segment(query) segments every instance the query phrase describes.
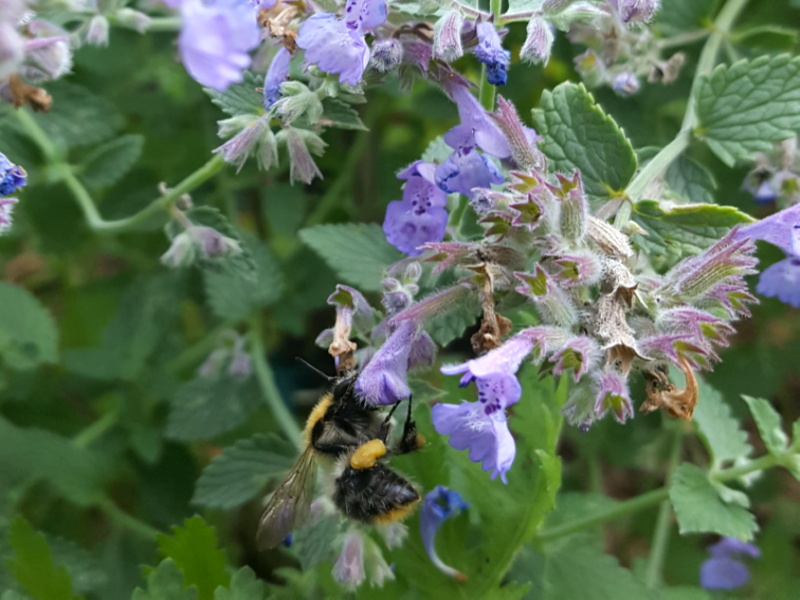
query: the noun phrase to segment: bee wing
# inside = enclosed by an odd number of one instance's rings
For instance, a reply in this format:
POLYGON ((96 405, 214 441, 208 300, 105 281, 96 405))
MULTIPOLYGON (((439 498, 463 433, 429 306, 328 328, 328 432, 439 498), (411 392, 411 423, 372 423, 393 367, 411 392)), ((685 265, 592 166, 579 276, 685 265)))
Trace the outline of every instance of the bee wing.
POLYGON ((274 492, 261 517, 257 533, 257 545, 260 550, 264 550, 275 547, 285 539, 297 525, 303 522, 308 517, 316 471, 313 449, 309 446, 301 455, 285 479, 274 492))

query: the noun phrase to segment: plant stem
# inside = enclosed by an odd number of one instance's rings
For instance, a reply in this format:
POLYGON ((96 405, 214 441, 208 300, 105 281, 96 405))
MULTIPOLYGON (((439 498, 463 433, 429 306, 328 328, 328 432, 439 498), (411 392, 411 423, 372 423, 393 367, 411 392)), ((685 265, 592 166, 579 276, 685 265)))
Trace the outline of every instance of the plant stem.
MULTIPOLYGON (((479 100, 484 109, 488 111, 493 111, 495 106, 496 87, 488 82, 486 65, 482 65, 480 86, 479 91, 479 100)), ((490 11, 494 18, 494 23, 495 27, 501 27, 501 22, 502 4, 503 0, 490 0, 490 11)))
MULTIPOLYGON (((667 485, 619 503, 605 510, 583 518, 538 532, 533 538, 538 542, 548 542, 604 523, 655 505, 669 498, 669 489, 667 485)), ((766 455, 742 465, 709 474, 711 479, 721 482, 732 480, 750 473, 781 465, 792 456, 791 448, 783 455, 778 456, 766 455)))
MULTIPOLYGON (((671 529, 672 506, 670 500, 664 500, 661 504, 658 515, 645 576, 645 585, 652 590, 661 584, 663 567, 668 548, 671 529)), ((676 428, 673 432, 674 438, 667 469, 670 476, 679 463, 682 444, 682 436, 680 428, 676 428)))
POLYGON ((148 540, 153 540, 161 531, 147 523, 127 513, 121 509, 111 500, 107 498, 104 498, 97 503, 99 507, 116 524, 133 532, 148 540))
POLYGON ((710 35, 711 30, 706 28, 683 33, 670 37, 661 39, 657 41, 657 46, 663 50, 686 45, 696 41, 702 40, 710 35))
POLYGON ((116 424, 119 415, 117 410, 112 410, 90 424, 72 438, 72 442, 77 446, 82 447, 86 447, 104 434, 116 424))
POLYGON ((219 154, 215 154, 203 165, 166 193, 153 201, 137 213, 122 219, 107 221, 102 218, 88 191, 75 174, 72 166, 61 156, 61 152, 52 142, 26 109, 20 109, 15 112, 19 120, 28 135, 41 151, 52 172, 68 187, 83 213, 89 227, 100 233, 117 233, 136 228, 155 216, 165 211, 184 194, 190 192, 220 171, 224 164, 224 160, 219 154))
POLYGON ((251 352, 255 374, 265 399, 271 410, 273 417, 289 439, 300 448, 302 444, 302 431, 289 411, 281 396, 274 379, 274 374, 265 357, 265 351, 261 337, 261 320, 255 316, 250 322, 250 330, 251 352))
POLYGON ((631 201, 639 200, 646 187, 666 170, 673 161, 689 146, 692 132, 698 123, 695 104, 695 100, 702 80, 710 75, 715 65, 718 52, 721 44, 728 34, 733 23, 744 8, 748 0, 728 0, 720 11, 712 27, 712 33, 708 38, 702 50, 693 81, 689 100, 680 130, 675 139, 662 149, 635 177, 626 190, 626 194, 631 201))

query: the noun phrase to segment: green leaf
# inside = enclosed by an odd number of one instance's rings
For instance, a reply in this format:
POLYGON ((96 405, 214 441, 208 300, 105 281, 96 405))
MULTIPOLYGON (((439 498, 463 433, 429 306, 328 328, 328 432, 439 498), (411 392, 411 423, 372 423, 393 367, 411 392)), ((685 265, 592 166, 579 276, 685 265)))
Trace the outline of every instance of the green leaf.
POLYGON ((758 25, 760 26, 748 27, 734 31, 731 35, 731 39, 734 43, 765 52, 788 52, 792 51, 797 41, 798 35, 798 31, 795 29, 773 25, 758 25))
POLYGON ((33 600, 74 600, 78 597, 74 594, 70 577, 65 567, 55 564, 51 550, 43 534, 34 531, 28 522, 23 518, 18 516, 11 524, 9 542, 14 554, 6 559, 9 568, 17 582, 26 590, 33 600))
POLYGON ((90 152, 77 168, 81 179, 88 188, 93 190, 111 186, 127 173, 139 158, 144 144, 144 137, 140 135, 123 135, 106 143, 90 152))
POLYGON ((132 600, 198 600, 198 590, 194 588, 186 589, 183 575, 173 560, 168 558, 163 561, 147 575, 147 591, 138 588, 133 592, 132 600))
POLYGON ((230 590, 223 587, 217 588, 214 596, 214 600, 264 600, 267 590, 266 585, 256 577, 255 573, 249 567, 244 566, 235 573, 232 578, 230 584, 230 590))
POLYGON ((88 450, 77 446, 67 439, 45 430, 33 428, 18 428, 0 417, 0 471, 5 479, 18 482, 44 480, 66 498, 77 505, 88 506, 96 502, 100 496, 107 469, 104 463, 88 450))
POLYGON ((766 399, 754 398, 743 394, 742 397, 747 404, 753 416, 763 441, 769 453, 776 456, 784 453, 789 445, 789 440, 782 428, 780 416, 766 399))
POLYGON ((226 375, 215 378, 198 377, 179 386, 170 399, 170 409, 165 435, 173 440, 192 441, 202 439, 210 439, 243 424, 261 401, 261 394, 256 380, 252 376, 242 382, 226 375))
POLYGON ((58 332, 52 317, 46 308, 27 290, 4 282, 0 282, 0 338, 0 358, 9 367, 22 370, 31 369, 43 363, 55 363, 58 359, 58 332))
POLYGON ((46 113, 32 113, 33 117, 49 138, 70 148, 97 144, 110 138, 122 127, 123 118, 113 105, 104 98, 93 94, 88 89, 61 80, 48 83, 47 89, 54 99, 52 110, 46 113))
POLYGON ((266 246, 260 242, 247 240, 245 244, 253 258, 255 269, 253 278, 244 278, 225 271, 221 272, 209 270, 203 270, 205 292, 213 313, 221 319, 242 320, 253 314, 257 310, 272 303, 280 297, 283 289, 283 277, 279 266, 266 246))
POLYGON ((665 177, 668 187, 684 200, 690 203, 711 204, 715 202, 714 195, 717 185, 711 172, 703 165, 685 156, 681 156, 668 167, 665 177))
POLYGON ((720 239, 736 224, 754 222, 753 218, 733 207, 701 204, 679 205, 664 210, 657 201, 645 200, 634 203, 632 218, 649 234, 646 236, 635 234, 633 240, 636 245, 649 254, 654 264, 664 267, 670 266, 685 256, 698 254, 720 239))
POLYGON ((672 36, 708 27, 711 23, 711 16, 719 0, 671 0, 668 6, 658 11, 653 24, 654 28, 666 36, 672 36))
POLYGON ((198 480, 192 502, 208 508, 230 509, 250 500, 263 490, 268 481, 280 476, 291 468, 296 458, 296 450, 292 445, 273 435, 258 434, 250 438, 239 441, 227 448, 206 467, 198 480))
POLYGON ((100 379, 116 379, 133 380, 139 375, 147 362, 167 334, 169 326, 177 315, 180 296, 183 292, 181 272, 163 271, 154 276, 134 282, 122 293, 117 311, 105 330, 99 347, 78 348, 65 351, 64 361, 68 369, 85 376, 100 379))
POLYGON ((71 578, 73 589, 78 593, 96 593, 108 582, 108 576, 95 555, 70 540, 62 538, 52 538, 48 537, 47 540, 51 548, 55 561, 66 568, 71 578))
POLYGON ((233 116, 244 115, 259 115, 264 113, 263 95, 256 90, 263 87, 263 78, 249 71, 245 71, 243 75, 243 81, 231 85, 223 92, 208 88, 204 88, 204 92, 210 97, 212 102, 229 115, 233 116))
POLYGON ((696 132, 722 161, 731 166, 738 161, 746 162, 752 159, 754 153, 771 151, 774 143, 795 136, 796 130, 800 129, 800 112, 796 109, 800 102, 800 58, 787 55, 763 56, 751 61, 740 61, 730 66, 721 65, 714 69, 712 74, 700 82, 696 98, 697 114, 699 122, 696 132))
POLYGON ((732 416, 730 407, 723 399, 721 394, 702 379, 698 379, 699 391, 699 400, 692 418, 712 457, 714 469, 719 469, 724 462, 746 457, 752 453, 752 448, 747 441, 747 433, 741 429, 738 421, 732 416))
POLYGON ((386 267, 402 258, 401 254, 387 242, 380 226, 376 224, 365 224, 350 223, 323 225, 301 230, 298 237, 310 247, 346 282, 356 286, 363 291, 381 291, 380 284, 386 267))
POLYGON ((368 131, 368 129, 361 120, 357 112, 352 106, 345 102, 336 98, 327 97, 322 100, 323 112, 323 116, 320 124, 348 130, 353 130, 368 131))
POLYGON ((196 515, 185 520, 183 527, 174 526, 172 536, 161 534, 157 536, 159 550, 164 556, 173 560, 175 564, 182 572, 187 586, 197 585, 198 600, 213 600, 214 592, 218 586, 228 587, 230 578, 226 571, 226 558, 225 551, 217 548, 218 542, 215 528, 208 526, 200 516, 196 515))
POLYGON ((712 532, 745 540, 750 540, 758 529, 754 516, 742 506, 726 503, 721 499, 717 490, 709 480, 705 472, 693 464, 683 463, 675 471, 670 482, 669 493, 679 526, 680 534, 712 532))
POLYGON ((332 562, 335 556, 336 546, 334 542, 339 530, 340 519, 339 514, 325 515, 315 523, 300 527, 293 532, 292 549, 299 559, 303 570, 309 570, 325 562, 332 562))
POLYGON ((588 545, 578 538, 561 546, 546 555, 543 586, 544 590, 543 600, 610 600, 646 600, 659 598, 657 591, 648 589, 636 579, 631 571, 622 567, 615 558, 602 552, 602 548, 588 545))
POLYGON ((588 194, 597 198, 606 198, 622 194, 637 169, 637 159, 631 144, 623 132, 610 116, 604 113, 592 96, 582 84, 562 83, 553 90, 543 92, 539 108, 532 111, 538 132, 544 139, 540 147, 551 160, 555 171, 569 174, 576 168, 580 170, 584 188, 588 194))

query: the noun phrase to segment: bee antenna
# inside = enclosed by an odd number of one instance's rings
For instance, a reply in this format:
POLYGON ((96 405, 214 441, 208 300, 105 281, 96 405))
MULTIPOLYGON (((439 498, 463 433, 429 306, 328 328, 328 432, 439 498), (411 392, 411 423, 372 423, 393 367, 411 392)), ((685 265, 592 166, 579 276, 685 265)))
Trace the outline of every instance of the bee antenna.
POLYGON ((304 365, 314 372, 316 373, 328 381, 336 379, 335 377, 328 375, 305 360, 299 357, 295 357, 296 360, 304 365))

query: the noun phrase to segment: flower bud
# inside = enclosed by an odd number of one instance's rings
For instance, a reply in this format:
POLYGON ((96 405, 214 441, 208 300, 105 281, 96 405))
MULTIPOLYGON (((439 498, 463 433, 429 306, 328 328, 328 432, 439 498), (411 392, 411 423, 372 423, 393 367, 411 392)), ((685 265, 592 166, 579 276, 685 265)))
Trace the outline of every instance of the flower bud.
POLYGON ((545 0, 541 6, 541 10, 544 15, 549 16, 558 14, 562 12, 571 4, 575 2, 575 0, 545 0))
MULTIPOLYGON (((268 118, 262 116, 250 121, 240 132, 221 146, 212 151, 219 152, 223 157, 225 161, 237 167, 237 173, 241 168, 246 160, 268 131, 271 135, 268 118)), ((245 121, 236 117, 220 122, 220 131, 236 126, 245 121)))
MULTIPOLYGON (((26 53, 24 63, 19 72, 23 79, 33 84, 57 79, 69 72, 72 65, 72 52, 69 46, 69 41, 67 32, 62 32, 64 36, 35 38, 25 41, 25 47, 26 53)), ((29 29, 36 30, 41 29, 35 26, 41 22, 35 22, 30 24, 29 29)), ((47 29, 56 29, 54 26, 47 29)))
POLYGON ((121 25, 129 27, 139 33, 145 33, 152 22, 152 19, 146 14, 137 10, 126 7, 117 10, 115 14, 115 18, 121 25))
POLYGON ((106 17, 100 14, 93 16, 89 22, 86 33, 86 42, 91 45, 98 46, 108 46, 110 24, 106 17))
POLYGON ((557 28, 563 31, 568 31, 572 25, 579 24, 597 28, 598 22, 602 17, 606 17, 608 13, 599 7, 589 2, 576 2, 561 13, 550 18, 551 23, 557 28))
POLYGON ((237 380, 243 381, 249 378, 253 371, 252 360, 249 354, 242 351, 238 351, 234 353, 227 371, 228 375, 237 380))
POLYGON ((364 541, 362 537, 359 533, 351 532, 345 536, 343 547, 333 569, 333 577, 339 583, 351 589, 353 589, 363 583, 366 576, 364 565, 364 541))
POLYGON ((309 123, 315 124, 321 117, 323 113, 323 108, 320 100, 317 94, 309 90, 302 82, 290 81, 280 85, 280 93, 283 97, 275 103, 275 107, 278 113, 281 117, 285 124, 289 124, 301 117, 305 116, 309 123))
POLYGON ((281 47, 275 55, 265 76, 263 95, 264 99, 263 105, 267 111, 278 101, 281 95, 281 85, 285 82, 288 77, 290 68, 291 54, 285 47, 281 47))
POLYGON ((164 265, 174 268, 188 266, 194 262, 196 255, 195 245, 187 232, 183 232, 174 237, 168 250, 160 259, 164 265))
POLYGON ((285 142, 288 150, 290 162, 290 182, 300 181, 309 185, 315 177, 323 178, 309 151, 309 148, 317 154, 321 154, 326 144, 313 132, 306 130, 301 130, 291 127, 285 127, 276 136, 278 140, 285 142))
POLYGON ((188 228, 186 232, 192 241, 197 245, 202 257, 207 259, 212 258, 218 258, 230 255, 240 254, 242 251, 239 242, 233 239, 223 235, 216 230, 210 227, 198 225, 194 225, 188 228))
POLYGON ((463 55, 461 32, 464 20, 462 13, 458 10, 451 10, 438 20, 434 27, 433 42, 433 57, 447 62, 451 62, 459 58, 463 55))
POLYGON ((12 224, 12 212, 14 205, 19 201, 14 198, 4 198, 0 200, 0 235, 10 228, 12 224))
POLYGON ((367 537, 363 540, 365 549, 364 555, 367 578, 371 587, 383 587, 386 580, 391 581, 395 579, 394 573, 390 567, 386 562, 380 549, 376 543, 371 538, 367 537))
POLYGON ((640 88, 640 82, 638 78, 634 73, 625 71, 616 75, 612 81, 612 88, 615 93, 622 97, 629 97, 637 93, 640 88))
POLYGON ((538 63, 547 64, 551 53, 554 37, 550 24, 540 16, 536 15, 527 23, 527 37, 520 51, 520 58, 525 61, 532 63, 538 63))
POLYGON ((399 65, 403 58, 403 45, 397 38, 386 38, 373 42, 370 64, 374 69, 382 73, 389 71, 399 65))
POLYGON ((650 21, 659 7, 659 0, 613 0, 612 3, 616 8, 621 20, 625 23, 645 23, 650 21))

